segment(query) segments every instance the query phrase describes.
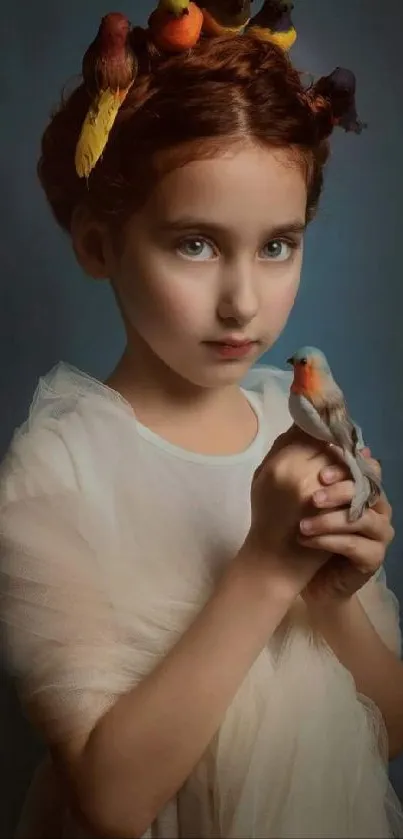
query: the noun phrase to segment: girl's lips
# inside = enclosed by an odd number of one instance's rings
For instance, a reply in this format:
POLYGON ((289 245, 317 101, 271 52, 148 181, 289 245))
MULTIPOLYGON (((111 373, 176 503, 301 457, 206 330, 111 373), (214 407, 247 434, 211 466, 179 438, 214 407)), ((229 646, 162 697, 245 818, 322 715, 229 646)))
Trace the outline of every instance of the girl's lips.
POLYGON ((249 354, 256 345, 256 342, 253 341, 235 345, 233 344, 226 344, 222 342, 206 342, 208 346, 222 357, 229 358, 240 358, 249 354))

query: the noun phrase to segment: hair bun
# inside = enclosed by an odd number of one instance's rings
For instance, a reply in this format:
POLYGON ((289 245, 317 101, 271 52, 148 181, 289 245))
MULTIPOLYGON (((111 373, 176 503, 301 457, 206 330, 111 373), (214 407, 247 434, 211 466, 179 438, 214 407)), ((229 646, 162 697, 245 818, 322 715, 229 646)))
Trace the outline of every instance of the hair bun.
POLYGON ((134 26, 130 32, 130 45, 134 52, 139 63, 139 73, 150 73, 152 62, 160 56, 160 52, 154 43, 151 36, 150 30, 139 26, 134 26))
POLYGON ((318 92, 315 84, 307 94, 307 100, 316 123, 319 139, 324 139, 330 136, 334 128, 334 119, 331 101, 318 92))
POLYGON ((251 36, 203 38, 192 51, 170 56, 157 52, 146 29, 135 27, 130 32, 131 45, 139 64, 139 73, 119 109, 107 144, 89 180, 78 176, 75 166, 77 144, 90 103, 87 89, 82 84, 60 103, 43 136, 38 171, 41 182, 57 220, 64 229, 70 231, 75 207, 85 204, 91 212, 114 230, 120 230, 136 207, 140 207, 160 172, 174 160, 180 165, 189 160, 202 158, 247 136, 269 148, 293 148, 307 179, 307 217, 312 218, 320 197, 323 180, 323 169, 329 154, 327 139, 333 128, 332 106, 325 95, 319 96, 313 85, 308 91, 302 84, 300 74, 279 47, 251 36))

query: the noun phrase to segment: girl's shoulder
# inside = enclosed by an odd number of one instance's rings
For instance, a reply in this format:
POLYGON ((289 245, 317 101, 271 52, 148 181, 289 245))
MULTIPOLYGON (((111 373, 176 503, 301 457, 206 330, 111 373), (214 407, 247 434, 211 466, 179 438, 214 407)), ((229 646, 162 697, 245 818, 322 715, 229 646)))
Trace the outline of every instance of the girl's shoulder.
POLYGON ((258 401, 263 416, 269 428, 270 438, 274 440, 278 435, 283 433, 292 425, 293 421, 289 411, 289 393, 293 378, 293 373, 268 365, 258 365, 250 369, 241 383, 242 388, 252 394, 258 401))
POLYGON ((251 390, 261 394, 262 396, 266 393, 271 392, 280 398, 288 400, 288 395, 293 379, 293 372, 284 370, 270 365, 265 365, 261 364, 251 368, 241 383, 243 388, 247 390, 251 390))
POLYGON ((92 377, 65 363, 59 363, 39 380, 25 422, 15 431, 0 470, 0 506, 23 495, 35 495, 52 491, 79 490, 91 465, 99 459, 105 446, 109 445, 111 432, 115 433, 117 418, 131 415, 130 408, 117 394, 92 377))
MULTIPOLYGON (((119 394, 91 376, 66 363, 59 363, 40 379, 36 388, 26 421, 16 431, 0 469, 0 506, 22 497, 68 491, 80 491, 91 486, 93 490, 110 472, 118 468, 116 461, 125 448, 135 455, 138 435, 133 409, 119 394)), ((251 393, 270 429, 270 435, 273 439, 293 424, 288 409, 288 394, 293 375, 269 365, 260 365, 251 369, 241 383, 242 388, 251 393)))

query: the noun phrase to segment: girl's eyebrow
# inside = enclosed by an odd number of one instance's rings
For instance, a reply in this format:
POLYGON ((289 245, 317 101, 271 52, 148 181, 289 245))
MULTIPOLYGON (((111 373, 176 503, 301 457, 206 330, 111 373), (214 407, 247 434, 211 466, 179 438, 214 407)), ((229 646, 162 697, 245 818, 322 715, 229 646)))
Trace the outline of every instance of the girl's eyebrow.
MULTIPOLYGON (((158 225, 158 229, 162 232, 194 230, 205 230, 219 234, 224 234, 228 235, 228 228, 221 224, 210 220, 189 216, 185 216, 174 219, 165 221, 158 225)), ((294 219, 287 222, 275 225, 268 229, 267 234, 268 238, 273 238, 292 233, 299 234, 305 231, 307 224, 304 219, 294 219)))

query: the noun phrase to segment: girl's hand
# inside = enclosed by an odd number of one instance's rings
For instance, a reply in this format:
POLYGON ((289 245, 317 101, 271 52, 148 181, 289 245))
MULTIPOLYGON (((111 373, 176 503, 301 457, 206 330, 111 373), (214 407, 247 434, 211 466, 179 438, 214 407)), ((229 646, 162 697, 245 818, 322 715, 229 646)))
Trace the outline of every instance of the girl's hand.
POLYGON ((254 556, 261 563, 272 583, 291 603, 301 594, 323 564, 329 561, 332 551, 322 551, 316 547, 312 551, 300 545, 297 539, 300 521, 311 501, 313 495, 321 486, 319 475, 324 468, 337 464, 338 459, 329 447, 305 434, 294 425, 278 437, 254 474, 251 486, 251 525, 244 544, 247 557, 254 556))
MULTIPOLYGON (((347 516, 348 508, 354 493, 354 485, 348 469, 342 465, 322 470, 319 477, 324 488, 314 493, 312 502, 317 511, 311 517, 303 519, 300 523, 300 534, 298 538, 301 545, 323 551, 328 551, 335 555, 320 569, 304 590, 303 599, 316 601, 326 598, 348 599, 357 591, 376 573, 383 563, 387 548, 393 539, 395 533, 391 524, 392 509, 385 496, 381 496, 373 507, 367 510, 357 522, 349 522, 347 516)), ((372 460, 372 464, 381 476, 381 467, 377 461, 372 460)), ((368 448, 360 452, 367 457, 372 457, 368 448)))

